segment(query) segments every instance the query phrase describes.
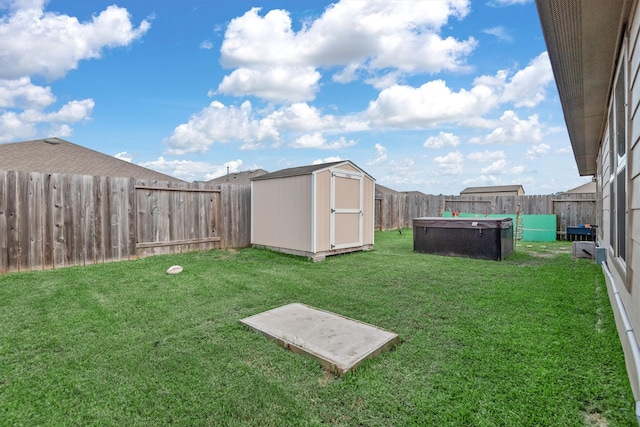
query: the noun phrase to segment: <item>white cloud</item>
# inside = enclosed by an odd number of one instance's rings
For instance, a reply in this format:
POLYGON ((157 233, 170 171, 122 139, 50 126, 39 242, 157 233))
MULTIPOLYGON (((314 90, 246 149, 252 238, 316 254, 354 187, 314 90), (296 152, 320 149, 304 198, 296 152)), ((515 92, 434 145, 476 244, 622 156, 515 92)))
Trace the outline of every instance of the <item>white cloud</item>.
POLYGON ((62 137, 62 138, 71 136, 73 129, 67 124, 54 124, 56 123, 52 124, 48 133, 46 134, 50 135, 54 135, 58 137, 62 137))
POLYGON ((382 144, 378 143, 376 143, 374 147, 374 158, 367 163, 367 166, 376 166, 380 165, 386 161, 387 157, 387 150, 382 144))
POLYGON ((551 148, 548 144, 542 143, 540 143, 542 144, 530 146, 532 147, 527 151, 526 156, 529 159, 534 159, 547 154, 549 153, 551 148))
POLYGON ((537 105, 545 99, 547 86, 553 81, 553 75, 549 59, 547 52, 543 52, 531 61, 529 65, 516 73, 505 87, 501 102, 513 102, 516 107, 533 107, 537 105))
POLYGON ((569 154, 573 153, 572 147, 569 145, 568 145, 555 150, 556 153, 563 154, 569 154))
POLYGON ((313 165, 315 165, 327 163, 342 161, 343 159, 339 156, 331 156, 321 159, 317 159, 312 162, 313 165))
POLYGON ((218 93, 243 97, 251 95, 273 102, 293 102, 313 100, 318 89, 318 83, 321 74, 311 67, 274 66, 267 68, 238 68, 229 75, 224 77, 218 88, 218 93))
POLYGON ((505 159, 500 159, 493 162, 489 165, 481 169, 481 174, 496 174, 500 175, 509 174, 522 174, 525 170, 525 166, 518 166, 510 167, 505 159))
POLYGON ((388 88, 397 84, 401 76, 401 72, 393 71, 380 75, 376 75, 372 77, 365 79, 365 83, 369 84, 378 90, 382 90, 388 88))
POLYGON ((437 33, 417 34, 409 31, 395 34, 387 34, 380 40, 381 52, 368 64, 375 69, 383 69, 393 67, 406 72, 423 72, 436 73, 444 70, 458 72, 467 70, 471 67, 466 66, 463 59, 472 53, 478 43, 472 38, 465 41, 459 41, 452 37, 441 38, 437 33))
POLYGON ((346 65, 343 69, 336 73, 332 76, 332 80, 336 82, 345 84, 355 80, 357 77, 357 72, 359 65, 358 63, 351 63, 346 65))
POLYGON ((483 152, 474 152, 470 153, 466 156, 467 160, 474 162, 494 162, 502 159, 506 159, 506 155, 504 151, 500 150, 496 151, 490 151, 486 150, 483 152))
POLYGON ((505 159, 501 159, 495 161, 488 166, 484 168, 480 169, 482 174, 495 173, 503 173, 506 171, 507 163, 505 159))
MULTIPOLYGON (((187 123, 175 127, 173 134, 164 141, 168 148, 167 153, 176 155, 206 151, 213 143, 242 142, 241 150, 254 150, 264 148, 266 142, 272 142, 272 148, 278 148, 281 144, 284 133, 293 133, 292 140, 310 133, 325 132, 335 133, 340 132, 346 133, 367 129, 367 124, 357 117, 353 116, 336 117, 331 115, 323 115, 320 110, 305 103, 295 103, 273 111, 264 111, 254 110, 250 102, 246 101, 239 107, 225 105, 218 101, 214 101, 207 107, 191 116, 187 123)), ((341 138, 336 141, 326 142, 321 147, 328 148, 339 148, 354 145, 357 141, 341 138)), ((295 143, 298 147, 311 146, 311 141, 308 136, 295 143)))
POLYGON ((320 110, 306 103, 294 103, 269 114, 265 120, 273 124, 273 126, 279 129, 307 132, 317 130, 327 130, 338 129, 342 127, 338 119, 331 115, 323 115, 320 110))
POLYGON ((257 118, 250 102, 246 101, 239 107, 225 105, 217 101, 213 101, 210 105, 199 112, 191 116, 188 122, 175 128, 173 134, 163 141, 168 147, 167 153, 177 155, 190 153, 205 152, 211 144, 218 142, 223 143, 227 142, 240 141, 253 144, 259 143, 265 140, 277 140, 280 136, 278 131, 274 128, 269 120, 262 120, 257 118))
POLYGON ((70 136, 73 130, 71 124, 88 120, 95 105, 94 99, 71 100, 55 109, 56 97, 49 86, 40 86, 32 83, 32 76, 40 76, 50 79, 62 78, 70 70, 75 69, 82 60, 100 58, 104 49, 130 45, 134 41, 142 37, 151 26, 145 19, 135 28, 126 9, 115 6, 109 6, 89 21, 81 23, 76 17, 44 11, 46 0, 0 0, 0 10, 5 12, 0 18, 0 95, 0 115, 0 141, 11 141, 45 135, 70 136))
POLYGON ((403 159, 389 161, 385 168, 386 174, 380 178, 380 182, 382 182, 394 189, 401 188, 409 188, 416 189, 428 184, 436 185, 439 181, 436 179, 426 180, 426 170, 419 164, 417 164, 413 158, 405 158, 403 159))
POLYGON ((339 149, 351 146, 356 145, 358 141, 352 140, 347 140, 343 137, 333 141, 327 141, 321 133, 317 132, 316 133, 303 135, 288 145, 289 147, 296 148, 304 148, 327 149, 339 149))
POLYGON ((122 152, 120 152, 114 155, 115 158, 131 163, 133 159, 133 158, 128 152, 124 151, 122 152))
POLYGON ((366 115, 375 123, 380 126, 389 126, 401 128, 413 128, 428 127, 438 124, 449 122, 457 122, 475 116, 480 116, 496 106, 497 99, 493 90, 486 85, 477 85, 468 91, 464 89, 454 92, 446 86, 445 82, 441 80, 436 80, 425 83, 418 88, 401 85, 396 85, 381 91, 376 100, 370 102, 366 115))
POLYGON ((535 0, 491 0, 488 4, 496 6, 504 6, 519 5, 529 3, 535 0))
POLYGON ((441 132, 436 136, 431 136, 427 138, 423 144, 423 147, 428 148, 441 148, 447 146, 457 147, 460 143, 460 139, 455 135, 451 133, 445 132, 441 132))
POLYGON ((213 49, 213 43, 209 40, 205 40, 201 42, 199 46, 202 49, 209 50, 213 49))
POLYGON ((51 79, 59 78, 65 75, 68 71, 77 68, 80 60, 100 58, 104 49, 128 45, 145 34, 150 27, 150 23, 144 19, 135 29, 126 9, 111 5, 98 14, 93 16, 90 22, 80 23, 76 17, 43 11, 45 1, 20 1, 12 4, 12 12, 0 18, 0 52, 0 79, 18 79, 28 76, 39 75, 51 79))
POLYGON ((58 112, 50 113, 44 116, 46 121, 65 122, 78 122, 87 119, 90 115, 95 105, 94 99, 84 99, 86 100, 75 101, 71 101, 63 106, 58 112))
POLYGON ((490 175, 481 175, 481 176, 470 178, 462 181, 463 185, 467 187, 480 186, 489 186, 500 185, 500 182, 497 177, 490 175))
POLYGON ((45 87, 34 85, 29 77, 23 77, 15 80, 0 79, 0 108, 42 109, 54 103, 56 99, 52 92, 50 87, 45 87))
POLYGON ((455 151, 457 152, 451 152, 444 156, 435 157, 433 161, 437 166, 440 173, 444 175, 461 175, 463 172, 463 167, 464 157, 461 152, 455 151))
POLYGON ((261 17, 259 8, 254 8, 229 22, 221 48, 221 63, 226 67, 235 69, 230 75, 225 77, 218 90, 223 93, 238 95, 254 95, 276 102, 308 100, 315 94, 320 76, 318 68, 345 67, 332 75, 334 81, 346 83, 355 79, 360 71, 371 75, 381 70, 397 70, 405 73, 424 72, 460 71, 468 68, 465 61, 478 44, 473 38, 458 40, 450 36, 442 38, 440 31, 450 18, 463 18, 470 12, 470 5, 468 0, 443 0, 424 2, 392 2, 377 0, 365 2, 341 1, 329 6, 318 19, 305 23, 298 32, 294 31, 289 13, 284 10, 270 10, 261 17))
POLYGON ((483 33, 495 36, 497 38, 502 41, 508 42, 512 42, 513 41, 513 37, 509 34, 506 28, 502 26, 495 26, 497 27, 488 28, 484 30, 483 29, 483 33))
POLYGON ((243 170, 251 170, 261 168, 257 165, 245 166, 242 160, 239 159, 226 162, 222 165, 215 165, 204 162, 200 162, 187 160, 167 160, 163 157, 160 157, 153 161, 139 163, 141 166, 179 178, 188 181, 207 181, 225 175, 227 172, 232 173, 239 172, 243 170))
POLYGON ((520 119, 515 112, 507 109, 500 118, 499 122, 499 126, 494 129, 491 133, 483 137, 470 138, 469 143, 498 144, 529 143, 539 142, 544 137, 543 126, 539 123, 537 114, 532 115, 525 119, 520 119))
POLYGON ((81 122, 89 119, 91 113, 94 106, 94 101, 90 99, 79 101, 72 101, 64 105, 57 111, 47 113, 38 110, 30 109, 19 112, 13 111, 8 111, 0 114, 0 142, 7 142, 34 137, 39 134, 44 135, 56 135, 62 137, 70 136, 72 132, 69 123, 81 122))
POLYGON ((211 166, 209 172, 205 173, 203 180, 209 180, 217 178, 225 175, 228 173, 235 173, 243 171, 251 170, 260 169, 261 167, 257 165, 244 165, 243 161, 239 159, 235 160, 229 161, 220 166, 216 165, 211 166))

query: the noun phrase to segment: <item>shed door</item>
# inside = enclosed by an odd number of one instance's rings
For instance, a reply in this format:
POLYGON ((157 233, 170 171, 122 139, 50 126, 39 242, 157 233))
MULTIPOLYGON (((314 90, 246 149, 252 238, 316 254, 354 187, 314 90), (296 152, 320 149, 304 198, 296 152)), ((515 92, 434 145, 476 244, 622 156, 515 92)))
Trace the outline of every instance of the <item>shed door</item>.
POLYGON ((331 171, 331 200, 330 239, 331 249, 337 249, 361 246, 363 241, 363 175, 356 172, 331 171))

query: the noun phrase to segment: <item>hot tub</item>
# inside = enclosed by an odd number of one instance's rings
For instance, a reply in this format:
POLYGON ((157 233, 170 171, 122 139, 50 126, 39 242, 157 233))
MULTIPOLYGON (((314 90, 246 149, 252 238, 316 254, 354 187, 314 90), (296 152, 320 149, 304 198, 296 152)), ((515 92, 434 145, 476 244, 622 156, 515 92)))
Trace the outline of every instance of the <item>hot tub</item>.
POLYGON ((514 251, 513 222, 511 218, 466 218, 454 217, 450 218, 436 217, 413 218, 413 229, 414 251, 418 252, 448 256, 454 256, 494 260, 503 260, 514 251))

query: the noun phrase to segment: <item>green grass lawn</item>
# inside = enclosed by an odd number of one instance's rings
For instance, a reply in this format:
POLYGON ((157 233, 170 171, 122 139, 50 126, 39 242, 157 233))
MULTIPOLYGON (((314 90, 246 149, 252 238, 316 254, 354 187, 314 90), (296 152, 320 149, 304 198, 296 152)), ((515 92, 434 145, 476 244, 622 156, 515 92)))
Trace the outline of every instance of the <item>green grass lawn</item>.
POLYGON ((135 261, 0 276, 0 425, 125 425, 129 426, 202 425, 291 426, 295 425, 430 426, 636 426, 633 399, 601 269, 587 259, 572 260, 570 243, 518 244, 515 252, 502 262, 413 254, 411 230, 377 233, 374 251, 331 257, 320 263, 263 250, 213 251, 153 257, 135 261), (324 372, 317 361, 285 350, 239 323, 239 319, 292 302, 299 302, 370 323, 399 334, 402 343, 340 378, 324 372), (164 273, 173 264, 183 265, 184 272, 173 277, 164 273))

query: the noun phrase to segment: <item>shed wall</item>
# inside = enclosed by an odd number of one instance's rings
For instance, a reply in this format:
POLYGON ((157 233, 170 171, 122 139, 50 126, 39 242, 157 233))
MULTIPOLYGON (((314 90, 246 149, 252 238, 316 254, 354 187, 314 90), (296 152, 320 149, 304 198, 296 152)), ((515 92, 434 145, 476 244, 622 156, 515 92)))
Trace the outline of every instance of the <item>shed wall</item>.
POLYGON ((364 183, 363 194, 364 199, 363 216, 364 214, 363 223, 363 245, 374 245, 375 209, 375 181, 372 179, 365 175, 363 185, 364 183))
POLYGON ((277 248, 284 248, 308 252, 312 250, 311 239, 311 222, 312 218, 311 201, 311 175, 305 175, 283 178, 254 181, 252 195, 252 244, 261 245, 277 248))
POLYGON ((316 239, 316 245, 315 252, 330 251, 330 223, 331 175, 330 171, 326 170, 316 174, 315 177, 316 188, 315 199, 316 223, 315 235, 316 239))

